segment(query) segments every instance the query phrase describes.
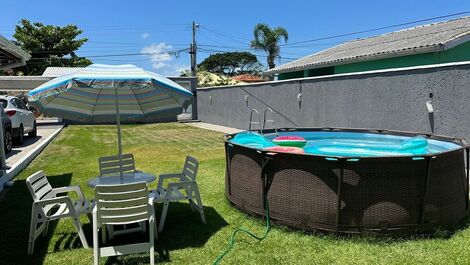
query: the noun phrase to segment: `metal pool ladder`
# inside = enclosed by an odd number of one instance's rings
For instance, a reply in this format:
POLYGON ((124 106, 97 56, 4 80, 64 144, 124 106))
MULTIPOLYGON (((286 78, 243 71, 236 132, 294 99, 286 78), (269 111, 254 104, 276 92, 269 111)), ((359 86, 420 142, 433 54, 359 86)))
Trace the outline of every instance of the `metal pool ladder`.
POLYGON ((252 109, 250 112, 250 118, 249 122, 248 131, 252 131, 252 125, 256 124, 257 126, 258 124, 258 131, 262 132, 261 131, 259 115, 259 111, 258 113, 257 109, 252 109), (253 114, 257 115, 256 116, 257 121, 253 121, 253 114))
POLYGON ((277 136, 278 136, 278 133, 275 121, 272 116, 273 116, 273 110, 269 107, 264 110, 263 120, 263 124, 261 132, 262 133, 264 132, 266 125, 267 122, 272 123, 274 129, 277 136), (268 111, 271 115, 271 119, 267 120, 267 115, 268 111))
POLYGON ((271 123, 273 124, 273 128, 275 131, 276 135, 278 135, 278 133, 275 121, 272 117, 273 110, 271 108, 267 108, 264 110, 263 117, 263 123, 261 128, 261 126, 259 117, 259 113, 256 109, 252 109, 250 112, 250 118, 249 122, 248 131, 253 131, 252 125, 256 125, 258 126, 258 130, 262 135, 264 131, 267 123, 271 123), (271 119, 267 119, 267 114, 270 113, 271 117, 271 119), (254 117, 255 117, 257 121, 254 121, 254 117))

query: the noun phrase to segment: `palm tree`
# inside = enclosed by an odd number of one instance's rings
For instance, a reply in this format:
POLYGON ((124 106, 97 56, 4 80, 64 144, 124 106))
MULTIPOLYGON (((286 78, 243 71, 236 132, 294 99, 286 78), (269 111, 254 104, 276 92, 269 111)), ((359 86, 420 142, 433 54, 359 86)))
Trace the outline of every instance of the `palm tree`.
POLYGON ((256 50, 261 50, 267 52, 267 61, 269 69, 276 67, 274 61, 276 57, 279 57, 280 52, 280 48, 279 43, 283 37, 285 43, 287 43, 288 38, 288 34, 287 30, 281 27, 272 28, 267 25, 268 24, 260 23, 255 26, 254 31, 254 38, 251 42, 251 47, 256 50))

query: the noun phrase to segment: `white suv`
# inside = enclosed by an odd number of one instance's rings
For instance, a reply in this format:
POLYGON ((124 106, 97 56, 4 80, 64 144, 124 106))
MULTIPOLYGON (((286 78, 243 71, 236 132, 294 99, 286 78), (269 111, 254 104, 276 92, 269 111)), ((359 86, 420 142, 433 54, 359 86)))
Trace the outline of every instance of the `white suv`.
POLYGON ((4 107, 4 110, 10 119, 12 124, 12 132, 13 140, 18 144, 23 144, 24 134, 27 133, 31 137, 36 137, 37 133, 36 123, 34 114, 31 112, 23 101, 16 97, 10 96, 0 96, 0 101, 4 107))

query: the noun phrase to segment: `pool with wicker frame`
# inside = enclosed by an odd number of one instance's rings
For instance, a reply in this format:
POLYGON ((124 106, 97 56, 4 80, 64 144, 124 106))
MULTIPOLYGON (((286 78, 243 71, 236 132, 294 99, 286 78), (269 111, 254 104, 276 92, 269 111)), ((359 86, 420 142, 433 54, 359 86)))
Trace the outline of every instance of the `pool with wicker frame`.
MULTIPOLYGON (((386 234, 409 234, 433 231, 438 228, 445 229, 455 227, 469 212, 469 171, 464 168, 469 162, 469 146, 464 140, 440 135, 384 130, 330 128, 283 128, 279 132, 312 131, 358 132, 404 136, 415 136, 420 135, 427 138, 459 144, 458 149, 431 155, 375 157, 356 157, 326 156, 309 154, 275 153, 230 142, 236 134, 226 135, 225 145, 226 157, 226 170, 225 193, 230 202, 242 211, 259 216, 265 216, 265 199, 268 200, 270 217, 275 222, 303 230, 343 233, 386 234)), ((273 133, 273 130, 265 130, 264 133, 273 133)))

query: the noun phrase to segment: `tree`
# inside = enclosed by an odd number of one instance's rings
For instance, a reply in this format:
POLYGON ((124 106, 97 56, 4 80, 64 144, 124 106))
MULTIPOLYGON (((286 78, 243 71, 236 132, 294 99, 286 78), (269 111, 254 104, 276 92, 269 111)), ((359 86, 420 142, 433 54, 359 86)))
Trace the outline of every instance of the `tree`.
POLYGON ((223 53, 212 54, 201 62, 198 66, 199 69, 203 71, 230 76, 233 76, 241 74, 249 74, 258 75, 262 70, 263 65, 259 63, 257 58, 254 54, 247 52, 225 52, 223 53))
POLYGON ((266 24, 260 23, 255 26, 254 31, 254 38, 251 42, 251 47, 256 50, 266 51, 267 55, 267 61, 269 69, 276 67, 274 61, 276 57, 279 57, 280 52, 280 48, 279 43, 283 37, 285 43, 287 43, 288 38, 288 34, 287 30, 281 27, 271 28, 266 24))
POLYGON ((16 39, 15 43, 23 49, 31 54, 31 58, 27 63, 27 65, 14 70, 22 71, 29 75, 41 75, 48 66, 57 66, 80 67, 87 66, 92 63, 89 59, 77 56, 75 52, 89 39, 85 38, 75 39, 84 32, 74 25, 69 25, 62 27, 50 25, 44 25, 41 23, 33 23, 23 18, 16 27, 13 37, 16 39))

